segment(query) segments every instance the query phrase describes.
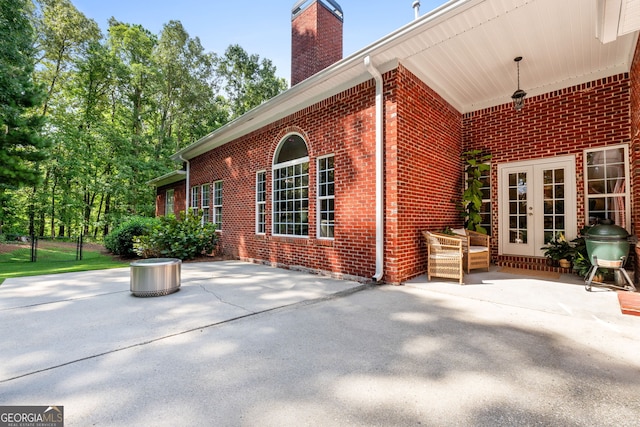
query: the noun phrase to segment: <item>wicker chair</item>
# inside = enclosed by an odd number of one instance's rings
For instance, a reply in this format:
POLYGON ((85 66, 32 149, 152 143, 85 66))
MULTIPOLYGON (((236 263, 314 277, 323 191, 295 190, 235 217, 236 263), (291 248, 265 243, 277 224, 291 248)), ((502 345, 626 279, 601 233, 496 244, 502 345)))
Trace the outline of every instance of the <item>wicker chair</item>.
POLYGON ((456 279, 462 284, 464 275, 463 266, 463 237, 423 231, 423 235, 426 241, 428 261, 427 275, 429 280, 433 277, 451 278, 456 279))
POLYGON ((464 229, 454 229, 453 232, 457 235, 463 238, 463 265, 466 273, 469 273, 473 269, 485 269, 489 272, 490 264, 490 236, 477 232, 464 229))

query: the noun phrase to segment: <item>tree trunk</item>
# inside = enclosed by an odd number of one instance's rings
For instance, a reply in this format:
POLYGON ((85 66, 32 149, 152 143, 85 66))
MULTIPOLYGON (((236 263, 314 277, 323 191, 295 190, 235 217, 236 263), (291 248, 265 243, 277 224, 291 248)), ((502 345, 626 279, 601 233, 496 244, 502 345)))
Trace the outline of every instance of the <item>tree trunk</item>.
MULTIPOLYGON (((97 214, 96 223, 97 224, 99 224, 104 200, 104 193, 102 193, 101 196, 97 214)), ((96 227, 94 227, 93 237, 96 238, 97 236, 98 230, 99 228, 96 224, 96 227)))
POLYGON ((109 221, 110 205, 110 201, 111 197, 110 193, 107 193, 105 203, 104 215, 105 217, 105 224, 103 230, 103 236, 104 236, 108 235, 109 231, 109 221))

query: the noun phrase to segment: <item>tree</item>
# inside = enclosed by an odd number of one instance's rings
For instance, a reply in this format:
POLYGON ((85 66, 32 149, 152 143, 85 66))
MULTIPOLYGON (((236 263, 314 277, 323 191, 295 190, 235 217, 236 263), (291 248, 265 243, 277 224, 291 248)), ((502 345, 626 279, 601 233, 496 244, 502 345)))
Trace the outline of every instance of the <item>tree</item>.
POLYGON ((43 123, 41 118, 34 114, 33 108, 41 105, 43 98, 43 90, 33 82, 33 74, 35 57, 33 29, 29 20, 30 4, 27 0, 0 0, 0 178, 0 191, 26 185, 34 185, 41 179, 35 163, 46 158, 45 148, 49 145, 39 134, 43 123))
POLYGON ((6 225, 15 232, 31 231, 53 237, 79 232, 107 235, 110 228, 131 215, 153 215, 155 196, 146 182, 175 168, 170 155, 285 89, 285 80, 276 78, 271 62, 246 53, 240 46, 230 46, 223 61, 214 53, 205 52, 198 38, 191 38, 179 21, 169 21, 157 36, 140 25, 110 20, 108 34, 102 34, 97 24, 75 8, 71 0, 0 0, 2 14, 0 27, 0 226, 5 215, 6 225), (19 165, 20 176, 10 167, 10 163, 19 165), (38 132, 42 120, 46 120, 39 139, 38 132), (6 176, 11 172, 15 176, 11 182, 6 176))
POLYGON ((164 25, 154 52, 155 63, 158 64, 159 86, 156 92, 158 112, 153 128, 155 132, 157 159, 166 158, 171 154, 203 136, 225 123, 228 119, 228 110, 225 102, 216 96, 217 80, 215 65, 217 58, 215 54, 205 52, 198 38, 191 38, 179 21, 172 21, 164 25))
POLYGON ((41 52, 40 62, 45 66, 41 76, 48 85, 47 97, 43 107, 42 116, 46 115, 51 100, 55 93, 55 88, 61 78, 73 62, 75 57, 86 43, 97 40, 101 37, 100 31, 96 22, 87 18, 73 6, 69 0, 38 0, 41 7, 42 14, 36 22, 38 29, 39 48, 41 52))
POLYGON ((284 91, 287 87, 286 79, 275 77, 276 68, 269 59, 260 60, 257 54, 249 55, 240 45, 230 45, 219 63, 218 70, 219 75, 225 82, 224 89, 231 106, 232 119, 238 117, 264 102, 284 91))

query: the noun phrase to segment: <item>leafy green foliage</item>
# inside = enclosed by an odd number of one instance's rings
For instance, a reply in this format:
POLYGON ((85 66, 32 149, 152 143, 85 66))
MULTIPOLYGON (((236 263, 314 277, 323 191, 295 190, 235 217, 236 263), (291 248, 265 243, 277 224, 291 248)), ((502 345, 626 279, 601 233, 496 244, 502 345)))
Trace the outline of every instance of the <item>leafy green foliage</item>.
POLYGON ((578 275, 585 278, 592 265, 588 255, 585 237, 591 226, 584 226, 579 232, 579 236, 571 241, 573 245, 573 271, 578 275))
POLYGON ((466 187, 463 193, 462 200, 462 215, 465 221, 465 228, 485 234, 488 233, 486 229, 479 224, 482 222, 481 211, 483 195, 481 189, 483 184, 480 179, 483 173, 490 170, 490 164, 486 164, 491 158, 491 154, 484 154, 479 150, 472 150, 462 154, 463 159, 466 163, 465 167, 466 177, 466 187))
POLYGON ((270 60, 266 59, 260 60, 258 55, 249 55, 240 45, 230 45, 218 64, 218 72, 224 83, 224 89, 232 109, 232 118, 236 118, 285 90, 287 86, 285 80, 275 76, 275 68, 270 60))
POLYGON ((149 234, 158 223, 158 219, 145 217, 133 217, 124 222, 105 237, 104 242, 105 248, 114 254, 129 258, 137 256, 134 248, 134 238, 137 236, 143 236, 149 234))
POLYGON ((144 258, 155 257, 165 257, 178 258, 182 260, 192 259, 198 256, 212 253, 216 247, 218 238, 215 232, 216 228, 214 224, 201 221, 201 213, 195 213, 191 211, 186 212, 182 211, 178 219, 172 215, 159 218, 159 222, 147 236, 138 236, 134 245, 136 253, 144 258))
POLYGON ((563 233, 559 232, 553 239, 551 239, 547 245, 541 248, 544 252, 544 256, 554 261, 558 261, 564 259, 570 261, 574 258, 575 252, 573 247, 566 239, 563 233))

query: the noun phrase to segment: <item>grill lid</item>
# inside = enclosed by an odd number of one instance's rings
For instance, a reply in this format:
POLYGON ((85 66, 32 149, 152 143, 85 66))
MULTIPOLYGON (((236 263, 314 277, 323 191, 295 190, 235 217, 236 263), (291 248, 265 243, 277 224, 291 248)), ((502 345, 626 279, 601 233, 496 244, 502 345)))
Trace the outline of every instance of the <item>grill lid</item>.
POLYGON ((609 220, 603 220, 601 223, 596 225, 589 229, 585 236, 585 239, 597 240, 604 241, 623 240, 627 239, 629 235, 627 231, 623 228, 614 224, 609 220))

